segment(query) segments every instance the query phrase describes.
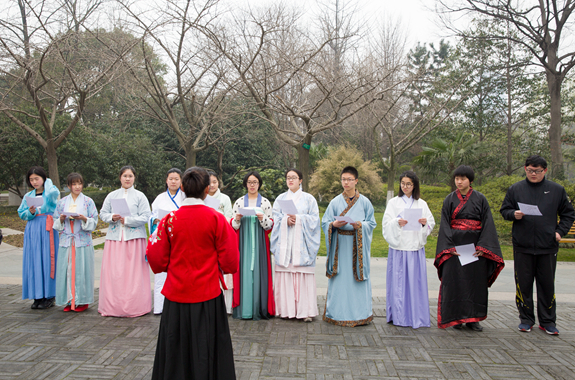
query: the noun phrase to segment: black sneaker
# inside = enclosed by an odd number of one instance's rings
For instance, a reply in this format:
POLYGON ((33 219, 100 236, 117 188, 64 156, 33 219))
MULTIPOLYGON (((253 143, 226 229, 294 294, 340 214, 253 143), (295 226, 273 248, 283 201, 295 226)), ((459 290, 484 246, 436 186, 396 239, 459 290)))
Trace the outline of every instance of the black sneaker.
POLYGON ((470 323, 466 323, 467 327, 468 327, 474 331, 479 331, 477 332, 483 331, 483 327, 478 323, 480 322, 468 322, 470 323))
POLYGON ((44 300, 42 299, 35 299, 33 304, 31 305, 31 309, 38 309, 39 304, 44 300))
POLYGON ((47 309, 53 306, 54 306, 55 298, 53 297, 51 298, 46 298, 38 305, 38 309, 47 309))

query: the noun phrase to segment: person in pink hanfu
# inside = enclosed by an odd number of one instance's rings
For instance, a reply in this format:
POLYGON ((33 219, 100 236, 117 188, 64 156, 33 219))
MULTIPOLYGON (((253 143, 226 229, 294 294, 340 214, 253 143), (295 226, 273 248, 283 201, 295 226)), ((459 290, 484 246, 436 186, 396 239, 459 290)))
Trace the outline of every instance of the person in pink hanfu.
POLYGON ((147 242, 147 236, 145 226, 151 214, 150 205, 145 195, 133 187, 137 174, 132 166, 124 166, 120 171, 121 188, 108 194, 103 204, 100 214, 100 219, 109 224, 103 255, 100 282, 99 304, 98 311, 102 316, 129 317, 136 317, 149 313, 152 307, 151 298, 150 269, 145 257, 147 242), (131 215, 123 217, 113 212, 111 204, 111 199, 126 199, 131 215))
POLYGON ((275 222, 270 239, 270 249, 275 259, 275 277, 274 292, 276 303, 276 317, 301 319, 305 322, 311 322, 313 318, 318 315, 315 275, 316 257, 320 246, 321 232, 319 213, 317 202, 311 194, 302 191, 300 187, 303 177, 302 172, 296 169, 289 169, 286 173, 286 182, 289 190, 277 197, 273 207, 273 218, 275 222), (281 207, 278 200, 292 200, 297 209, 297 214, 287 214, 281 207))

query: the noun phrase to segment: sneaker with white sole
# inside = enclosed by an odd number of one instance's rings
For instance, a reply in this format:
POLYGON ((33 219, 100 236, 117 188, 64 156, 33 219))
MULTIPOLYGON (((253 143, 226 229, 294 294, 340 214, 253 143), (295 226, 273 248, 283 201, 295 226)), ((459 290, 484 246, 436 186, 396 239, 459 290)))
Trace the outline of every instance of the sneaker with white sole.
POLYGON ((531 331, 532 325, 527 324, 525 323, 521 323, 518 327, 519 331, 524 332, 529 332, 531 331))
POLYGON ((559 333, 558 329, 554 326, 549 326, 545 327, 540 325, 539 327, 540 329, 545 331, 547 334, 552 335, 559 335, 559 333))

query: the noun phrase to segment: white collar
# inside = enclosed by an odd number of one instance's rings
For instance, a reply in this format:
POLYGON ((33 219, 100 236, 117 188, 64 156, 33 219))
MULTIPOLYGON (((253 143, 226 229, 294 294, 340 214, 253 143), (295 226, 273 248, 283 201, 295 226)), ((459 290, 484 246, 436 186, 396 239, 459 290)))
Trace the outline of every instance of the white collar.
POLYGON ((204 201, 202 199, 190 197, 188 198, 187 198, 183 201, 181 206, 202 205, 205 205, 204 201))

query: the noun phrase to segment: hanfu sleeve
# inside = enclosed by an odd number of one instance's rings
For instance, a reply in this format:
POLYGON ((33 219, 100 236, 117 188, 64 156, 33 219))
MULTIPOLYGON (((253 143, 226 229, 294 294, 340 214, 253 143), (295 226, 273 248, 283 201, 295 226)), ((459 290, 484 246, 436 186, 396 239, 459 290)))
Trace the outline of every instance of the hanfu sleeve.
POLYGON ((393 198, 388 204, 385 210, 382 220, 382 234, 384 238, 388 243, 390 247, 399 247, 401 238, 401 228, 398 223, 399 219, 397 216, 398 211, 395 206, 395 199, 398 198, 393 198))
POLYGON ((281 194, 276 200, 273 205, 273 219, 275 222, 272 231, 270 235, 270 252, 275 255, 279 253, 279 249, 281 242, 281 225, 285 215, 283 213, 277 201, 284 198, 281 194))
POLYGON ((170 238, 168 227, 173 221, 173 213, 171 213, 160 222, 156 231, 156 234, 150 235, 146 251, 147 259, 151 269, 155 273, 167 272, 170 256, 171 249, 170 238))
POLYGON ((306 199, 306 203, 307 209, 305 213, 296 215, 296 223, 301 223, 302 227, 301 229, 302 237, 301 235, 302 246, 300 250, 301 252, 301 259, 300 266, 308 266, 314 264, 319 250, 321 239, 321 230, 319 214, 319 210, 317 202, 313 196, 309 195, 306 199))
POLYGON ((444 261, 448 259, 452 256, 452 252, 455 252, 455 245, 453 241, 451 226, 451 199, 452 193, 446 197, 443 203, 441 214, 441 218, 436 249, 436 255, 434 264, 438 271, 439 280, 442 278, 442 272, 440 268, 444 261))
POLYGON ((268 199, 263 198, 261 207, 264 213, 264 218, 260 221, 258 220, 262 228, 267 231, 271 229, 273 227, 274 223, 273 216, 273 212, 271 204, 268 199))
POLYGON ((82 230, 87 232, 91 232, 95 230, 97 226, 98 220, 98 213, 94 201, 90 198, 86 196, 86 204, 87 220, 81 222, 82 230))
POLYGON ((112 193, 109 193, 106 197, 103 203, 102 207, 100 211, 100 219, 104 222, 109 224, 112 223, 119 223, 119 221, 113 222, 112 218, 113 214, 113 211, 111 205, 111 197, 112 193))
POLYGON ((138 193, 137 200, 137 215, 134 215, 124 218, 124 225, 127 227, 139 227, 144 225, 147 223, 151 213, 150 205, 147 199, 143 193, 138 193))
POLYGON ((65 227, 66 219, 63 224, 60 221, 60 216, 64 210, 66 200, 63 197, 58 203, 54 212, 53 217, 53 229, 57 230, 58 231, 63 231, 65 227))
MULTIPOLYGON (((241 220, 239 221, 236 220, 236 216, 239 212, 239 208, 240 208, 239 204, 239 200, 237 200, 234 204, 232 214, 231 226, 236 230, 240 230, 239 229, 241 225, 241 220)), ((242 199, 244 198, 239 198, 242 199)))
POLYGON ((476 250, 495 256, 502 257, 502 254, 499 243, 498 236, 496 229, 487 199, 481 194, 481 233, 478 241, 476 244, 476 250))
POLYGON ((427 203, 422 200, 420 200, 422 203, 422 213, 423 217, 427 219, 427 222, 425 226, 422 226, 421 232, 419 236, 420 241, 419 242, 421 247, 426 246, 428 236, 430 235, 435 225, 434 217, 427 204, 427 203))
POLYGON ((224 274, 231 274, 236 273, 239 266, 239 248, 237 235, 233 228, 230 225, 223 214, 217 213, 217 220, 216 247, 218 258, 218 263, 220 268, 224 274))
POLYGON ((223 215, 225 216, 227 220, 231 219, 233 216, 233 211, 230 198, 227 196, 222 196, 222 202, 224 207, 223 211, 223 215))
POLYGON ((37 209, 35 214, 30 213, 28 203, 27 205, 26 197, 29 194, 25 194, 19 207, 17 211, 20 218, 25 221, 29 221, 33 219, 38 212, 38 210, 37 209))

